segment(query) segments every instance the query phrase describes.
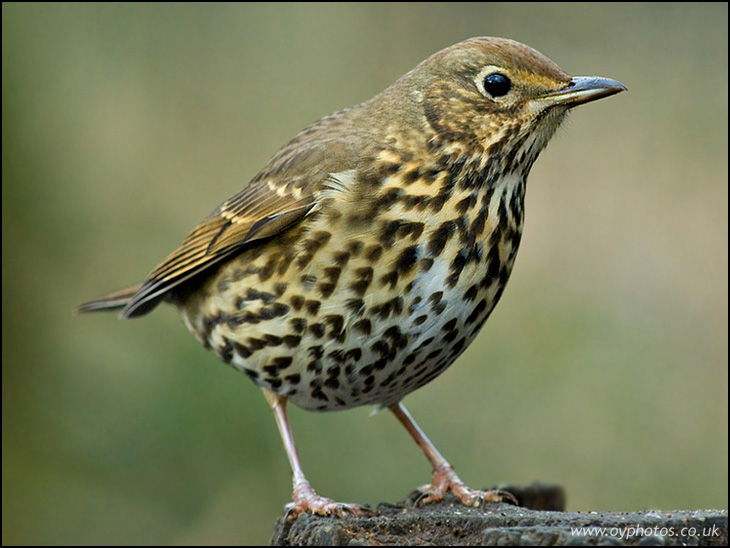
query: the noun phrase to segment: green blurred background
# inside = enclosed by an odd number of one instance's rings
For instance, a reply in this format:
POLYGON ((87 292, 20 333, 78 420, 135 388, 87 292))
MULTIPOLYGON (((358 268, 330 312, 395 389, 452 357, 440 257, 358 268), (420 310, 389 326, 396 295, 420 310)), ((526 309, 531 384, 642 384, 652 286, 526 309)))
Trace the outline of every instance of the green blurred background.
MULTIPOLYGON (((508 290, 478 339, 447 374, 406 399, 409 409, 467 483, 478 487, 500 482, 554 482, 566 487, 570 510, 609 510, 727 508, 727 205, 728 7, 724 4, 430 4, 188 5, 2 4, 2 512, 3 544, 264 544, 290 495, 290 470, 271 415, 257 388, 200 346, 167 306, 141 320, 120 322, 112 315, 72 317, 73 304, 140 279, 205 215, 240 188, 297 131, 325 114, 371 97, 430 54, 470 36, 508 36, 537 48, 573 75, 605 75, 625 82, 630 92, 578 109, 537 163, 531 175, 522 248, 508 290)), ((291 408, 291 418, 307 477, 323 495, 350 502, 396 501, 430 478, 427 462, 394 417, 365 409, 317 415, 291 408)))

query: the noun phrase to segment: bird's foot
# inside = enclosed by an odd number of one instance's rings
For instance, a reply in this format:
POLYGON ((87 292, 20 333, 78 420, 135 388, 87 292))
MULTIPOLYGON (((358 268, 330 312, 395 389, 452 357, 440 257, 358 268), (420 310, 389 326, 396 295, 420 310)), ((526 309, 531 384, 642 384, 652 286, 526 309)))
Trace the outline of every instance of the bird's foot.
POLYGON ((293 492, 293 501, 285 506, 287 519, 296 519, 299 514, 309 512, 317 515, 342 517, 355 515, 356 516, 372 515, 375 513, 368 508, 356 504, 336 502, 329 498, 318 495, 306 480, 302 480, 296 483, 293 492))
POLYGON ((466 486, 450 466, 438 469, 434 473, 431 484, 419 488, 420 494, 415 504, 439 502, 444 499, 447 492, 451 491, 464 505, 472 507, 480 507, 486 503, 495 502, 510 502, 517 505, 519 501, 510 493, 499 489, 485 491, 472 489, 466 486))

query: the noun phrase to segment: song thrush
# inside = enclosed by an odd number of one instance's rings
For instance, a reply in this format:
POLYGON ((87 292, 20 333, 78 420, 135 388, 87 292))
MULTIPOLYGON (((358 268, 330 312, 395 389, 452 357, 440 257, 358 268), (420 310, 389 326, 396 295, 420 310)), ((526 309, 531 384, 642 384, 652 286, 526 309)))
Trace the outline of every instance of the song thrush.
POLYGON ((288 505, 291 517, 305 510, 325 515, 365 511, 359 505, 336 503, 315 493, 302 472, 284 408, 287 401, 309 410, 330 411, 370 404, 388 407, 410 432, 433 466, 433 482, 422 489, 424 502, 439 501, 449 489, 465 504, 475 506, 511 496, 497 491, 478 491, 467 488, 405 410, 400 400, 444 372, 472 341, 501 296, 511 272, 522 231, 525 186, 528 173, 570 108, 626 90, 622 83, 601 77, 571 77, 539 52, 510 39, 473 38, 437 52, 372 99, 323 118, 294 136, 240 192, 217 208, 142 283, 79 306, 77 312, 122 308, 121 318, 141 317, 162 302, 174 303, 191 333, 225 362, 244 373, 261 388, 274 413, 293 471, 293 502, 288 505))

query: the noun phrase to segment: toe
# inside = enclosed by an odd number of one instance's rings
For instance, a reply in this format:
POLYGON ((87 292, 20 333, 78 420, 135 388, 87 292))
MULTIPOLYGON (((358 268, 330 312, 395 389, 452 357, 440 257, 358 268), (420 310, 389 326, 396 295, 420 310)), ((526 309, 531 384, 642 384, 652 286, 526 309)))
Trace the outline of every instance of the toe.
POLYGON ((309 512, 310 513, 323 516, 335 516, 339 517, 372 515, 375 513, 368 508, 356 504, 336 502, 331 499, 317 495, 316 493, 310 493, 305 497, 299 497, 285 507, 287 519, 296 519, 300 514, 309 512))

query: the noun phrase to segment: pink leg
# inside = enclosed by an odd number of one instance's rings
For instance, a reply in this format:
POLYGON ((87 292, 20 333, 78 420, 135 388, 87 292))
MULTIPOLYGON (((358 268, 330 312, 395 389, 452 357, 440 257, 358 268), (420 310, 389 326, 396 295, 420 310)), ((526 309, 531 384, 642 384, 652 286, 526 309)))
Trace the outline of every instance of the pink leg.
POLYGON ((290 463, 293 475, 293 502, 286 505, 287 517, 294 520, 300 513, 308 511, 315 514, 343 516, 347 514, 362 515, 372 513, 370 510, 355 504, 339 503, 317 494, 306 479, 302 470, 292 434, 288 421, 286 411, 286 398, 270 391, 264 390, 264 395, 272 410, 290 463))
POLYGON ((389 408, 406 428, 427 457, 433 468, 433 476, 431 485, 420 488, 422 494, 419 500, 425 503, 442 501, 449 489, 464 505, 478 507, 487 502, 500 502, 507 499, 517 505, 517 502, 513 495, 505 491, 496 490, 484 491, 474 490, 466 486, 456 474, 451 466, 431 442, 415 422, 403 405, 399 402, 389 408))

